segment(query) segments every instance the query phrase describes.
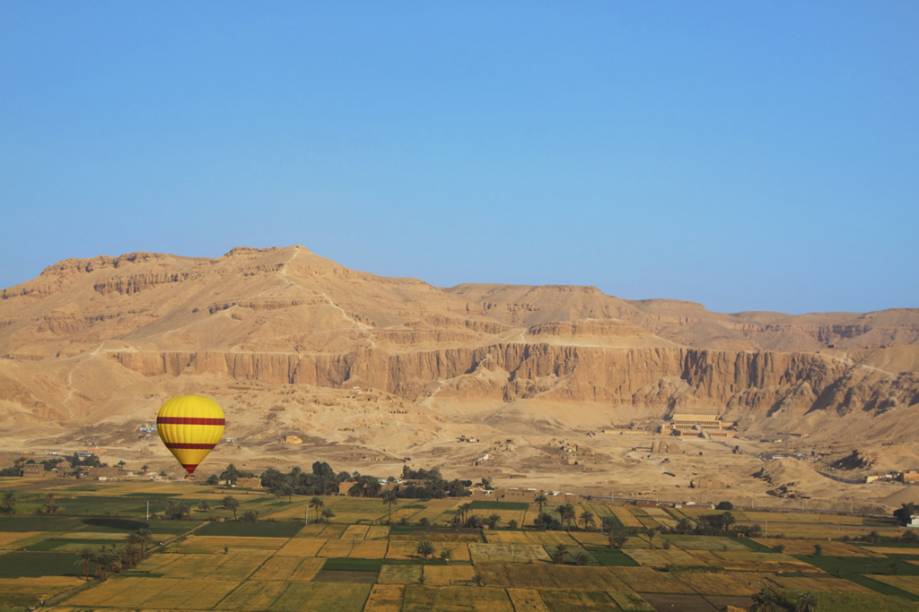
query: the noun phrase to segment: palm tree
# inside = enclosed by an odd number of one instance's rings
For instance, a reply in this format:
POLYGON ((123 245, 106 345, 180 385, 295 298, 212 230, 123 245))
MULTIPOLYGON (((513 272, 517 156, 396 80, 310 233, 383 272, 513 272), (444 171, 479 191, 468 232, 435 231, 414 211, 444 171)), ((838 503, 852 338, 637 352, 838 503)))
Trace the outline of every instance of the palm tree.
POLYGON ((151 532, 148 528, 143 528, 135 532, 141 547, 141 556, 145 557, 147 547, 151 546, 154 542, 151 532))
POLYGON ((46 501, 43 509, 46 514, 55 514, 59 508, 59 505, 56 503, 54 493, 49 493, 46 497, 46 501))
POLYGON ((547 501, 548 501, 547 497, 544 492, 541 491, 535 498, 534 500, 538 507, 539 514, 542 515, 544 511, 544 507, 547 501))
POLYGON ((567 523, 569 529, 571 528, 571 524, 576 518, 576 512, 574 508, 571 504, 563 504, 556 509, 560 516, 562 523, 567 523))
POLYGON ((323 500, 319 496, 315 496, 311 498, 309 503, 309 507, 315 511, 316 515, 316 519, 318 522, 320 515, 320 509, 323 508, 324 504, 323 500))
POLYGON ((472 503, 465 503, 459 506, 459 510, 461 518, 461 522, 465 524, 467 512, 472 508, 472 503))
POLYGON ((593 513, 585 510, 580 516, 580 520, 584 529, 592 528, 595 527, 595 519, 593 513))
POLYGON ((654 547, 654 538, 657 534, 657 529, 653 528, 645 528, 644 531, 648 538, 649 543, 649 547, 653 549, 654 547))
POLYGON ((384 491, 382 495, 382 503, 386 504, 388 507, 387 523, 391 523, 392 509, 393 505, 397 503, 398 497, 397 493, 395 489, 389 489, 384 491))
POLYGON ((88 578, 90 566, 90 562, 93 561, 95 554, 91 549, 87 548, 83 548, 79 553, 79 557, 82 568, 82 574, 84 579, 88 578))
POLYGON ((621 549, 627 539, 626 533, 614 528, 609 531, 608 537, 610 548, 615 549, 621 549))

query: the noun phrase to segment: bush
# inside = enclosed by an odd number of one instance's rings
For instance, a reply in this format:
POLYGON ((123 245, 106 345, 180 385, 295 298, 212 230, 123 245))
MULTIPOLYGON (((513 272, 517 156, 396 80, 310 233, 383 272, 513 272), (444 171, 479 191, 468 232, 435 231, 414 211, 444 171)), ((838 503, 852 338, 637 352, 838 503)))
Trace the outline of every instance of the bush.
POLYGON ((734 510, 734 505, 729 501, 720 501, 715 507, 716 509, 721 510, 734 510))

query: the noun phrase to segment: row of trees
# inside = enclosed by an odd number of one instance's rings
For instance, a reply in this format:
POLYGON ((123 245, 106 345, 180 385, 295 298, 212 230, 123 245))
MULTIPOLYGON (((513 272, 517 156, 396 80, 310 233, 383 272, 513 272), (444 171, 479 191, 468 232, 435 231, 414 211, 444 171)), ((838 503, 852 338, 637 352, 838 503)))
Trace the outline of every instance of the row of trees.
POLYGON ((38 461, 21 457, 14 461, 13 465, 0 469, 0 476, 21 476, 25 465, 33 465, 38 464, 42 465, 45 471, 56 469, 60 469, 61 464, 66 461, 69 465, 69 470, 65 470, 68 474, 74 476, 79 474, 82 468, 95 467, 103 467, 107 465, 101 462, 98 456, 91 454, 84 456, 75 453, 67 458, 61 457, 56 457, 44 460, 38 461))
POLYGON ((279 497, 286 497, 290 500, 293 495, 322 495, 337 494, 339 489, 339 483, 351 477, 348 473, 336 474, 329 464, 325 462, 313 462, 310 472, 304 472, 300 467, 294 467, 286 474, 270 467, 261 474, 261 486, 279 497))
MULTIPOLYGON (((262 487, 278 497, 287 497, 289 502, 293 495, 321 495, 338 494, 341 483, 351 483, 347 491, 348 495, 356 497, 379 497, 391 508, 399 498, 409 498, 430 499, 451 496, 467 496, 471 494, 468 488, 472 483, 468 481, 444 479, 438 470, 413 469, 405 465, 402 474, 403 482, 398 485, 395 478, 391 476, 384 482, 375 476, 344 472, 336 473, 328 463, 316 462, 312 464, 310 472, 305 472, 298 467, 292 468, 287 474, 270 467, 262 473, 260 479, 262 487)), ((224 480, 223 473, 219 479, 224 480)))
POLYGON ((79 562, 83 577, 87 579, 90 575, 103 579, 112 574, 135 567, 145 558, 154 541, 149 530, 145 528, 129 534, 124 546, 118 548, 114 545, 102 547, 96 550, 85 548, 79 553, 79 562))
MULTIPOLYGON (((16 510, 17 500, 15 492, 11 491, 5 491, 0 502, 0 514, 9 516, 16 514, 16 510)), ((54 493, 48 493, 45 497, 44 503, 37 508, 35 512, 38 514, 47 514, 52 515, 57 513, 62 509, 57 502, 54 493)))

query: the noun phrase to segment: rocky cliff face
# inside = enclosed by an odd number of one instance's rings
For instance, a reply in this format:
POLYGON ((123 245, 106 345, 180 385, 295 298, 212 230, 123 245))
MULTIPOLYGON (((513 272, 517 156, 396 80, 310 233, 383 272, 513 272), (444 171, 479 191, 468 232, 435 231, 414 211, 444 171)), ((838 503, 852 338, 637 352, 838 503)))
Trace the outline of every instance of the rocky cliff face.
POLYGON ((21 401, 24 389, 41 396, 44 414, 68 415, 93 408, 74 388, 82 372, 92 370, 97 391, 128 373, 166 381, 206 375, 223 384, 249 380, 260 384, 377 389, 414 402, 439 394, 456 400, 481 399, 497 402, 534 399, 649 407, 662 413, 688 407, 760 417, 865 411, 881 415, 919 405, 919 384, 913 369, 919 350, 919 310, 903 309, 873 313, 790 316, 777 313, 712 314, 699 304, 669 300, 628 301, 606 295, 594 287, 465 285, 443 290, 417 280, 384 278, 350 270, 297 247, 282 249, 236 249, 216 260, 143 253, 58 262, 32 281, 3 291, 0 301, 0 355, 5 355, 8 380, 30 379, 0 401, 13 414, 32 413, 38 404, 21 401))
POLYGON ((422 398, 433 383, 473 376, 483 368, 502 373, 497 385, 475 387, 474 396, 505 400, 540 397, 577 402, 585 401, 676 408, 743 408, 766 412, 791 408, 797 411, 824 410, 884 410, 899 405, 907 406, 919 402, 919 384, 911 374, 893 377, 860 374, 862 368, 818 355, 760 352, 756 353, 678 349, 611 350, 599 348, 510 343, 475 347, 391 354, 371 349, 336 355, 242 352, 113 352, 110 357, 123 366, 146 376, 179 376, 197 374, 214 374, 235 380, 252 380, 264 383, 340 387, 361 386, 377 388, 413 401, 422 398))

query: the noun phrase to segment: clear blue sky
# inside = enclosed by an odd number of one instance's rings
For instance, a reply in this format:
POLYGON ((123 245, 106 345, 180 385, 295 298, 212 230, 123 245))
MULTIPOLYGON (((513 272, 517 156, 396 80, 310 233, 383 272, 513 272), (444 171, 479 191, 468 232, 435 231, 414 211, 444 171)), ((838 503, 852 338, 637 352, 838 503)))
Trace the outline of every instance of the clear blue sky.
POLYGON ((466 281, 591 284, 625 298, 674 297, 699 301, 716 310, 866 310, 919 304, 919 1, 707 2, 325 2, 87 2, 4 0, 0 13, 0 287, 24 281, 57 259, 146 250, 214 257, 237 245, 267 246, 299 243, 353 268, 450 285, 466 281))

